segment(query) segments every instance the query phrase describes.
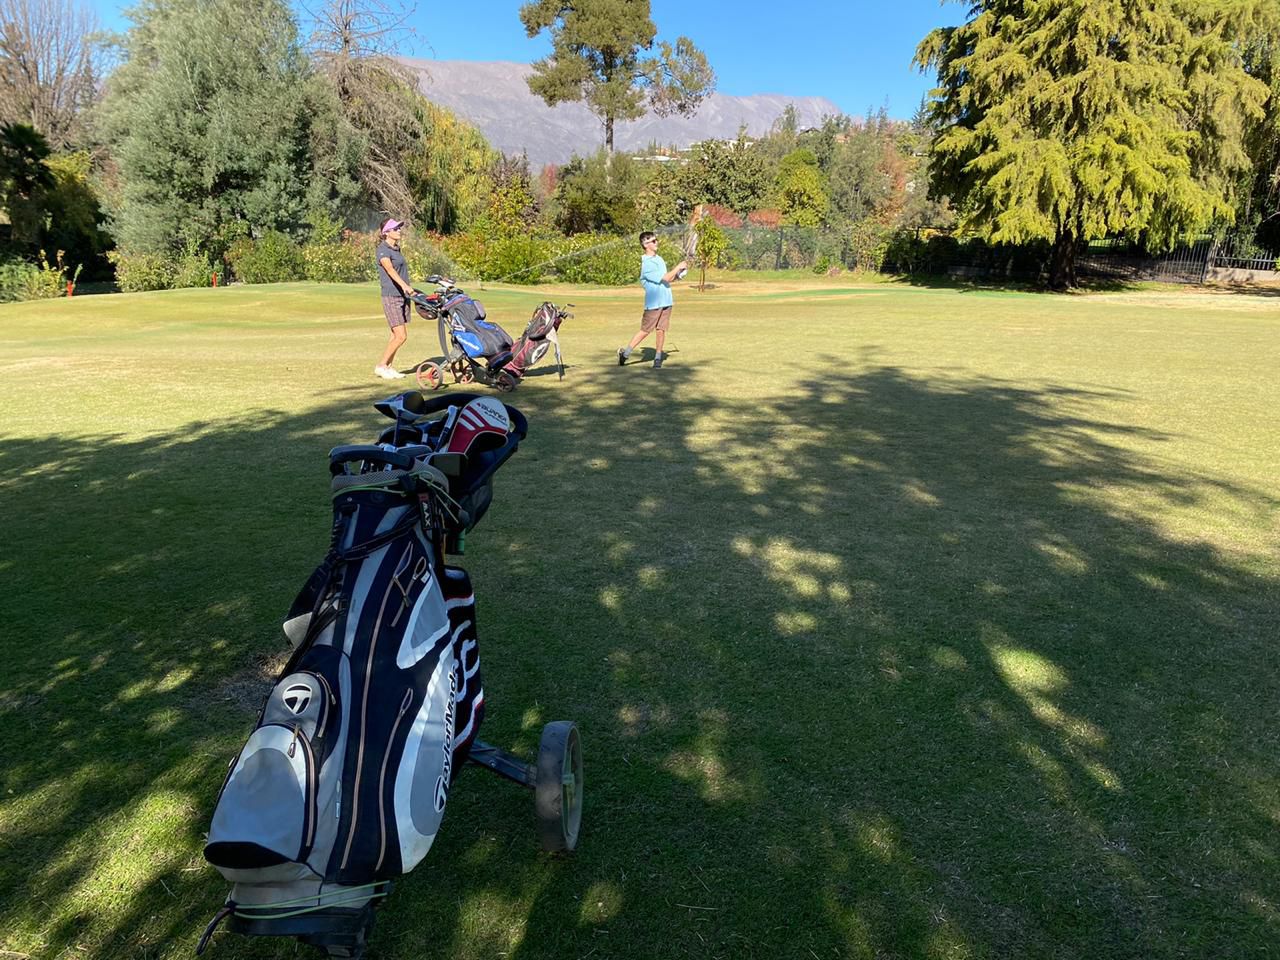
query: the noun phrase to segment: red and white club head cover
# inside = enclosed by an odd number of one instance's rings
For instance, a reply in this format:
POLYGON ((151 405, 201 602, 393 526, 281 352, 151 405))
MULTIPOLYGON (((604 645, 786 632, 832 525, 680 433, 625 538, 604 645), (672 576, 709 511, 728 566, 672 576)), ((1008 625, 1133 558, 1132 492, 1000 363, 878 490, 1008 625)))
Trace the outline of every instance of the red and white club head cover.
POLYGON ((510 429, 510 419, 503 402, 491 397, 482 397, 470 401, 458 415, 444 452, 466 454, 473 449, 478 450, 499 446, 505 441, 510 429))

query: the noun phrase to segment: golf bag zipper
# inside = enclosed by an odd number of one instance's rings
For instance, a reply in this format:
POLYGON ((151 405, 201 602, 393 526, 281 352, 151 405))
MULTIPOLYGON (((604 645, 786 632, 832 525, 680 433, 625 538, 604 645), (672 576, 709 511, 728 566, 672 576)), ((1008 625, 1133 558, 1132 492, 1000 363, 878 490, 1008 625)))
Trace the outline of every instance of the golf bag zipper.
POLYGON ((328 681, 322 674, 315 670, 301 671, 307 675, 315 678, 323 689, 325 696, 324 705, 314 736, 314 740, 322 740, 327 729, 331 713, 336 704, 336 698, 328 681))
MULTIPOLYGON (((408 566, 408 561, 414 550, 411 542, 405 548, 384 593, 369 641, 369 650, 365 665, 360 717, 360 734, 357 748, 355 774, 352 781, 349 828, 340 868, 345 870, 349 862, 352 847, 358 825, 360 792, 363 769, 363 758, 367 736, 369 691, 371 686, 374 656, 388 602, 394 589, 399 589, 402 601, 407 592, 406 588, 400 584, 399 578, 408 566)), ((412 524, 418 523, 415 517, 412 524)))
POLYGON ((375 871, 380 870, 385 857, 387 833, 386 828, 385 801, 385 781, 388 762, 395 745, 395 737, 401 721, 407 712, 413 698, 413 687, 406 689, 403 699, 384 752, 379 781, 379 831, 380 837, 379 856, 375 866, 375 871))
POLYGON ((300 725, 295 724, 293 730, 293 739, 287 754, 291 759, 295 754, 296 745, 300 742, 304 751, 307 770, 306 798, 304 813, 305 817, 304 844, 298 855, 297 862, 304 862, 313 844, 317 817, 316 805, 317 785, 317 774, 314 751, 305 733, 301 731, 300 725))

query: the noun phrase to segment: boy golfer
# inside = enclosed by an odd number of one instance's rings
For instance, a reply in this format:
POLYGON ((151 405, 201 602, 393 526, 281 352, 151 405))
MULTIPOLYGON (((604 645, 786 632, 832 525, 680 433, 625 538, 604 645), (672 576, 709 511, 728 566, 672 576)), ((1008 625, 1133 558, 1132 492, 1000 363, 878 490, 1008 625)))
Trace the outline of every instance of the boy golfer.
POLYGON ((683 260, 669 271, 664 260, 656 254, 658 239, 654 233, 645 230, 639 238, 643 253, 642 257, 640 281, 645 293, 644 308, 640 330, 627 346, 618 350, 618 365, 625 364, 633 350, 652 332, 656 332, 656 353, 653 364, 655 369, 661 369, 664 358, 665 334, 669 328, 673 299, 670 284, 687 270, 687 263, 683 260))

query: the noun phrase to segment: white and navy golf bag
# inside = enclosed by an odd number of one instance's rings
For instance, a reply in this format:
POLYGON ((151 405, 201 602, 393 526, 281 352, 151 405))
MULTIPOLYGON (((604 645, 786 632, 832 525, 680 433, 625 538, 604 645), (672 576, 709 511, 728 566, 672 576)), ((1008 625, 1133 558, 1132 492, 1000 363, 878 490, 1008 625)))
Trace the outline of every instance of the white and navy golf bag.
POLYGON ((229 766, 213 815, 204 855, 233 885, 226 904, 199 944, 202 951, 219 919, 241 933, 292 936, 339 956, 359 956, 372 919, 372 908, 396 877, 414 868, 428 852, 439 828, 449 793, 478 730, 484 711, 473 591, 466 571, 445 564, 446 541, 476 524, 489 504, 492 473, 514 452, 527 427, 517 412, 504 407, 516 420, 510 433, 491 428, 484 442, 444 453, 425 445, 398 449, 374 446, 339 447, 331 453, 333 524, 329 552, 299 593, 282 627, 294 651, 262 708, 255 729, 229 766))

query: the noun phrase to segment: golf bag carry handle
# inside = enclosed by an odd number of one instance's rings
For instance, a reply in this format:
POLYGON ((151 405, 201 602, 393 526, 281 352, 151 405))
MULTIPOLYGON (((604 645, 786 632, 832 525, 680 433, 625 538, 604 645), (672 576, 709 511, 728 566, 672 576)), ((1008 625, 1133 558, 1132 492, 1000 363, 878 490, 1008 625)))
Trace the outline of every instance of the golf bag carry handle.
POLYGON ((414 465, 414 458, 407 454, 388 450, 375 445, 346 445, 333 448, 330 453, 330 471, 332 475, 339 475, 345 472, 344 467, 347 463, 360 462, 380 463, 389 467, 410 471, 414 465))

